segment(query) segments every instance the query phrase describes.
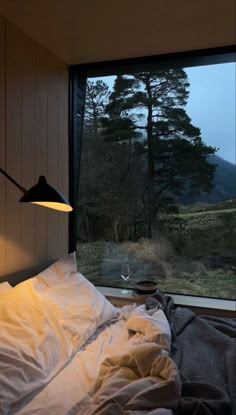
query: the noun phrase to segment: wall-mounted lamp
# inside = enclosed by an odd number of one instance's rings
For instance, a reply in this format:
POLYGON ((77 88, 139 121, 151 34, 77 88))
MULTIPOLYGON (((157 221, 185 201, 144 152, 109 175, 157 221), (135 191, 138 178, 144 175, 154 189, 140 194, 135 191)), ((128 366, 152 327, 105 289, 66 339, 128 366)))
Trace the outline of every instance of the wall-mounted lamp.
POLYGON ((53 209, 62 211, 69 212, 73 210, 70 204, 60 192, 56 189, 47 183, 45 176, 40 176, 37 184, 32 187, 28 190, 27 190, 16 182, 14 179, 1 168, 0 167, 0 172, 16 186, 23 194, 19 202, 28 203, 32 203, 36 204, 53 209))

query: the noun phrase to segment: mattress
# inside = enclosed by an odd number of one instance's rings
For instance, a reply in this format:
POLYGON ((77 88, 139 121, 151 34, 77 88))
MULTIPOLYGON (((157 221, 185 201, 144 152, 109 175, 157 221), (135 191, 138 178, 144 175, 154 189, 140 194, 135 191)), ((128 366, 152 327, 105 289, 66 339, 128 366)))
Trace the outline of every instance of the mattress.
POLYGON ((127 342, 129 337, 129 333, 126 327, 125 320, 119 318, 119 320, 102 325, 80 350, 74 358, 30 401, 23 406, 17 413, 20 415, 44 414, 51 415, 65 415, 76 403, 84 398, 88 392, 93 381, 99 373, 100 366, 103 360, 116 352, 121 350, 127 342))

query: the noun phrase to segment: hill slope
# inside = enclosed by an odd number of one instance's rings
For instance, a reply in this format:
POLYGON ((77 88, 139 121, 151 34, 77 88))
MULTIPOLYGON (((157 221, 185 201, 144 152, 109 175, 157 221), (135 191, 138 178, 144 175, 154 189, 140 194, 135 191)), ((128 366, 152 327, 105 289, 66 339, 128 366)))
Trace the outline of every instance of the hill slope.
POLYGON ((213 183, 214 187, 210 194, 204 193, 198 196, 184 195, 181 198, 181 203, 185 204, 206 203, 208 204, 220 202, 225 200, 230 199, 236 198, 236 165, 229 162, 216 155, 212 155, 214 156, 209 156, 208 161, 213 164, 217 165, 214 179, 213 183))

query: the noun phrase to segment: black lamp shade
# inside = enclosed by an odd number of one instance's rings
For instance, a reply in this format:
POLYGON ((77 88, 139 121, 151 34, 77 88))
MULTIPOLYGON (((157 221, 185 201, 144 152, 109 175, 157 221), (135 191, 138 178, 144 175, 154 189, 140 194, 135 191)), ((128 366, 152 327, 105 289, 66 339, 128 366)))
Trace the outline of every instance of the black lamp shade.
POLYGON ((59 211, 69 212, 73 210, 69 203, 61 193, 56 189, 47 183, 45 176, 40 176, 37 184, 25 192, 23 196, 21 197, 20 202, 27 203, 32 203, 47 207, 52 209, 61 210, 59 211))

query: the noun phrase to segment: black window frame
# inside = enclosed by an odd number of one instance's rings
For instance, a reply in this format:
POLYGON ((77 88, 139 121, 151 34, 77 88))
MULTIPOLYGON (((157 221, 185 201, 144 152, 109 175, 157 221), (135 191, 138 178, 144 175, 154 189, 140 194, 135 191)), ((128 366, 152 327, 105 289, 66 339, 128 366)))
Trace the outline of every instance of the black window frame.
POLYGON ((69 219, 69 252, 76 251, 77 219, 77 213, 76 205, 79 195, 80 160, 83 131, 83 123, 85 107, 86 81, 90 77, 107 76, 117 74, 126 73, 130 71, 146 70, 159 69, 179 67, 187 67, 202 66, 211 64, 236 62, 236 45, 229 45, 227 46, 173 53, 118 60, 98 62, 85 64, 73 65, 69 66, 69 196, 70 202, 74 209, 70 214, 69 219))

